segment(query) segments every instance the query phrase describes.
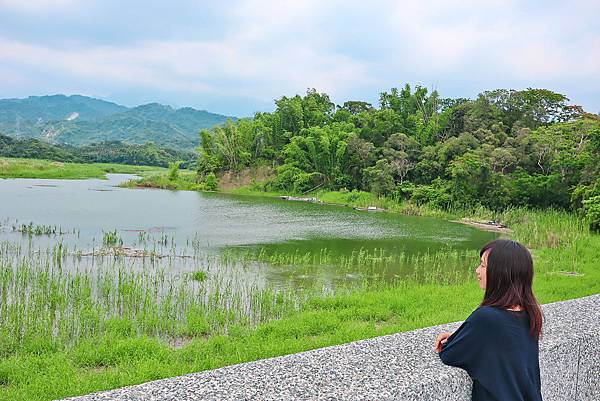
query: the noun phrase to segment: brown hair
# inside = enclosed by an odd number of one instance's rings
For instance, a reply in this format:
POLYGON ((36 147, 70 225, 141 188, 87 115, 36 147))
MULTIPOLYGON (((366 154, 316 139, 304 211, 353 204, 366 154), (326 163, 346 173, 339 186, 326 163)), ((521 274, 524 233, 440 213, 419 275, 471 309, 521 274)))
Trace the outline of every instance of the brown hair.
POLYGON ((487 259, 486 286, 484 298, 480 306, 490 306, 505 309, 517 305, 522 306, 528 314, 530 322, 530 335, 539 338, 541 334, 543 315, 540 306, 533 293, 532 287, 533 275, 533 261, 530 253, 526 247, 515 241, 503 239, 498 239, 487 244, 480 250, 480 255, 489 250, 487 259))

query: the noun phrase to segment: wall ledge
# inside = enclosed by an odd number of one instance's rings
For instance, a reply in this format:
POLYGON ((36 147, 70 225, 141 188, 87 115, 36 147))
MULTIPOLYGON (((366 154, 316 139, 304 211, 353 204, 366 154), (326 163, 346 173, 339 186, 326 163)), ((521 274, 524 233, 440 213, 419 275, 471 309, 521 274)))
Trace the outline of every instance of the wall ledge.
MULTIPOLYGON (((470 401, 471 380, 463 370, 443 365, 433 349, 433 343, 439 332, 456 330, 461 321, 356 342, 221 368, 68 399, 72 401, 139 401, 245 400, 423 400, 470 401)), ((543 305, 545 324, 540 347, 540 369, 542 384, 542 393, 544 401, 567 400, 587 401, 600 400, 600 350, 598 334, 600 330, 600 293, 592 296, 543 305)))

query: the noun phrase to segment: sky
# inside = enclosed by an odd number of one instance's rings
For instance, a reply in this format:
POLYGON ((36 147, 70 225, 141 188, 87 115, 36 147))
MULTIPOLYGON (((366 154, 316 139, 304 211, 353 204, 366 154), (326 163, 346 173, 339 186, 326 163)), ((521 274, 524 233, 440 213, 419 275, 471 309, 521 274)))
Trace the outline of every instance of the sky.
POLYGON ((482 91, 500 88, 546 88, 566 95, 571 101, 594 113, 600 112, 600 0, 543 1, 454 0, 389 1, 319 0, 144 1, 89 0, 0 0, 0 98, 13 98, 60 93, 88 95, 129 106, 157 102, 179 107, 190 106, 232 116, 250 116, 257 111, 272 111, 276 98, 305 93, 309 87, 328 94, 337 105, 349 100, 363 100, 378 105, 379 93, 408 83, 438 90, 442 97, 474 97, 482 91))

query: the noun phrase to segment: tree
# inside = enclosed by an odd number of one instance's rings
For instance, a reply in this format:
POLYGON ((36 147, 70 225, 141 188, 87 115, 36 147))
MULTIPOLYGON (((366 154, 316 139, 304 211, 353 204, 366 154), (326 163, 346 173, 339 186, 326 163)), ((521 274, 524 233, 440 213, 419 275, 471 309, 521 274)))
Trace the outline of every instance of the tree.
POLYGON ((290 137, 293 135, 298 134, 303 127, 304 129, 304 117, 302 103, 302 98, 297 95, 291 98, 288 98, 284 96, 274 102, 277 107, 275 113, 278 117, 276 121, 278 126, 276 128, 280 131, 288 134, 284 136, 290 137))
POLYGON ((375 145, 361 138, 357 135, 353 133, 349 137, 347 141, 348 145, 347 149, 348 153, 347 171, 351 178, 351 181, 354 187, 360 187, 362 180, 362 173, 365 168, 372 165, 376 161, 375 149, 375 145))
POLYGON ((583 208, 586 219, 589 221, 590 227, 592 231, 600 232, 600 196, 595 196, 590 198, 583 201, 583 208))
POLYGON ((313 88, 307 90, 306 94, 301 102, 304 124, 304 128, 308 128, 317 126, 321 127, 331 120, 332 117, 335 110, 335 104, 329 100, 329 96, 325 93, 319 93, 313 88))
POLYGON ((510 171, 514 169, 518 162, 517 159, 513 153, 510 148, 502 148, 498 147, 493 150, 491 154, 492 168, 494 171, 499 172, 503 174, 510 171))
POLYGON ((319 173, 325 184, 330 184, 334 182, 335 178, 340 176, 349 172, 348 159, 348 139, 352 126, 348 124, 338 123, 332 123, 323 128, 313 127, 302 130, 300 135, 292 137, 290 142, 284 149, 284 160, 286 164, 296 167, 307 173, 319 173))
POLYGON ((397 133, 390 136, 382 149, 383 156, 389 161, 392 175, 399 180, 400 185, 402 185, 407 175, 415 166, 419 151, 419 143, 406 135, 401 133, 397 133))
POLYGON ((566 103, 569 99, 563 95, 544 89, 535 89, 529 88, 521 91, 515 90, 500 89, 484 92, 482 96, 489 102, 497 107, 502 112, 502 120, 506 126, 511 127, 519 122, 521 126, 527 127, 533 129, 555 122, 562 122, 570 120, 573 115, 571 110, 566 103))
POLYGON ((390 195, 396 186, 392 177, 392 171, 389 162, 385 159, 381 159, 376 162, 375 166, 366 168, 363 173, 364 184, 367 189, 378 195, 390 195))
POLYGON ((450 177, 452 183, 451 192, 454 204, 471 206, 484 203, 484 196, 487 186, 489 178, 489 172, 488 167, 482 158, 474 152, 469 152, 454 159, 447 168, 447 173, 450 177))
POLYGON ((361 113, 368 113, 374 111, 372 104, 367 102, 361 101, 346 101, 340 109, 348 111, 350 114, 355 115, 361 113))
POLYGON ((380 104, 382 110, 393 110, 400 118, 403 124, 404 129, 402 131, 406 132, 417 138, 422 145, 430 144, 441 129, 439 122, 439 113, 441 105, 437 91, 432 91, 429 95, 427 89, 417 85, 413 93, 409 84, 406 84, 404 88, 400 91, 396 88, 392 88, 390 92, 384 92, 380 94, 380 104))

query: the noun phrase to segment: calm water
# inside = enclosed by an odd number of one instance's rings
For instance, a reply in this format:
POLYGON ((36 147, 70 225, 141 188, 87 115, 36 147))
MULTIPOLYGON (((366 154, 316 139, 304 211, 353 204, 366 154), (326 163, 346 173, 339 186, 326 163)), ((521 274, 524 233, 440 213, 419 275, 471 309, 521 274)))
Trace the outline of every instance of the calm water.
MULTIPOLYGON (((42 249, 60 242, 84 251, 99 248, 105 232, 116 230, 124 245, 135 248, 154 246, 159 242, 162 248, 184 255, 197 255, 205 253, 218 253, 230 248, 255 250, 263 249, 268 253, 318 253, 324 250, 334 257, 348 255, 360 249, 371 251, 378 249, 389 255, 401 253, 410 254, 447 248, 462 249, 477 249, 496 235, 436 218, 415 217, 377 212, 356 211, 349 208, 319 205, 268 198, 192 192, 148 189, 126 189, 115 186, 133 176, 114 174, 108 176, 108 180, 70 180, 0 179, 0 240, 32 244, 42 249), (35 225, 58 226, 65 234, 45 236, 26 236, 12 228, 31 222, 35 225)), ((284 280, 290 267, 277 266, 263 273, 269 281, 284 280)), ((316 267, 308 274, 335 274, 335 266, 316 267)), ((178 262, 170 262, 176 270, 178 262)))

